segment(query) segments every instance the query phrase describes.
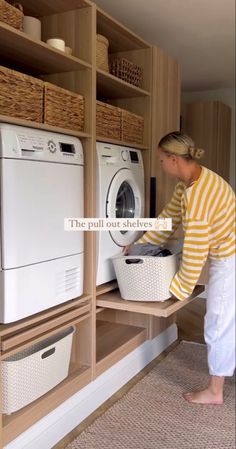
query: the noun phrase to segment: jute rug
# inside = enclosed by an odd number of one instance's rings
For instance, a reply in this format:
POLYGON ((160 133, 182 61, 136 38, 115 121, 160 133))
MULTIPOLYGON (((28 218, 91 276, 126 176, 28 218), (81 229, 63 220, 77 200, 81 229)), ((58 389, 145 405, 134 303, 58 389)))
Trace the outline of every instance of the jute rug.
POLYGON ((183 392, 200 388, 206 385, 208 376, 206 360, 206 346, 187 342, 181 342, 163 361, 158 364, 122 398, 118 401, 75 439, 65 449, 235 449, 235 386, 233 378, 227 378, 225 388, 225 400, 223 405, 219 406, 209 405, 190 404, 181 397, 183 392))

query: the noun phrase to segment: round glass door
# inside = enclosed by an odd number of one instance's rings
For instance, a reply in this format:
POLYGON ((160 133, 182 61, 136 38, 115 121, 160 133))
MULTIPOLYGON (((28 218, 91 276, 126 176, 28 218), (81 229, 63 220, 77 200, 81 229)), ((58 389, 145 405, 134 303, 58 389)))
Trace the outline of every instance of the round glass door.
MULTIPOLYGON (((132 173, 129 169, 121 169, 114 177, 110 185, 107 197, 107 218, 138 218, 142 216, 143 212, 143 185, 138 185, 132 173)), ((120 231, 110 231, 110 234, 115 243, 119 246, 125 246, 135 241, 141 233, 137 231, 120 231)))

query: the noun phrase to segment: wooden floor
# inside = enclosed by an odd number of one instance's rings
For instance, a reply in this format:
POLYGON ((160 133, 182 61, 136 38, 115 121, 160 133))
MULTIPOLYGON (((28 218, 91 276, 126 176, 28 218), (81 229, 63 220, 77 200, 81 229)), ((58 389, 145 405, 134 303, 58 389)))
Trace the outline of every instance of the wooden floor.
MULTIPOLYGON (((204 343, 203 330, 204 319, 206 303, 206 299, 198 298, 187 306, 180 310, 177 315, 177 322, 179 339, 183 340, 194 341, 200 343, 204 343)), ((62 440, 55 446, 51 449, 64 449, 70 443, 83 431, 118 400, 125 394, 153 368, 159 362, 179 343, 174 343, 165 351, 148 365, 139 373, 117 392, 102 405, 62 440)))

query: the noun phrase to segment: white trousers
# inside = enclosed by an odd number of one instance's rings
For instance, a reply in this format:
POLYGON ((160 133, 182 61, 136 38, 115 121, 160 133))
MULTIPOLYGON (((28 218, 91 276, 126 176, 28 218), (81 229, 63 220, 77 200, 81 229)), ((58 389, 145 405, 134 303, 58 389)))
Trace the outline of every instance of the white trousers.
POLYGON ((207 309, 204 321, 204 335, 207 346, 209 374, 217 376, 232 376, 235 368, 235 255, 223 260, 210 260, 209 279, 207 301, 207 309))

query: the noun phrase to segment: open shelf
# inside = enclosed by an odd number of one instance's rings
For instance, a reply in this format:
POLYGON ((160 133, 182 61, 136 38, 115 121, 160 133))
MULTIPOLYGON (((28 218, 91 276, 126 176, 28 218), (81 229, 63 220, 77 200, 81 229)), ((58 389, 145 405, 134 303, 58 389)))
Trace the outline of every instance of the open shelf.
POLYGON ((148 146, 141 144, 133 143, 129 143, 124 141, 108 138, 97 136, 96 137, 96 141, 107 143, 114 144, 122 146, 126 146, 132 148, 144 150, 148 150, 149 148, 148 146))
POLYGON ((69 129, 54 126, 46 124, 47 123, 38 123, 33 121, 16 118, 3 115, 0 114, 0 123, 7 123, 38 129, 65 134, 81 138, 89 138, 92 136, 89 134, 84 132, 71 130, 69 129))
POLYGON ((1 43, 0 50, 0 57, 7 61, 14 61, 14 64, 18 64, 23 69, 30 71, 34 74, 46 74, 76 71, 91 68, 90 64, 75 57, 67 55, 64 53, 51 47, 44 42, 35 40, 24 33, 9 26, 4 23, 0 22, 0 39, 1 43))
POLYGON ((129 301, 121 299, 120 292, 118 290, 100 295, 97 299, 97 306, 107 308, 132 312, 147 314, 159 317, 168 317, 179 310, 184 307, 197 297, 204 291, 204 286, 198 284, 195 288, 193 293, 187 300, 181 301, 174 298, 171 298, 163 302, 151 302, 129 301))
POLYGON ((145 341, 147 337, 147 332, 144 328, 111 322, 97 320, 97 332, 96 343, 97 347, 96 356, 96 375, 99 375, 145 341))
POLYGON ((129 51, 141 49, 150 48, 150 45, 127 28, 116 20, 103 11, 97 7, 97 32, 105 36, 109 41, 109 53, 115 53, 123 51, 129 51))
POLYGON ((97 68, 97 94, 110 99, 122 98, 146 97, 150 96, 150 92, 144 90, 124 81, 117 77, 107 72, 97 68))
POLYGON ((56 0, 50 1, 40 0, 34 1, 36 0, 21 0, 21 4, 23 7, 25 15, 30 15, 38 17, 49 15, 56 13, 64 12, 75 9, 83 8, 89 6, 91 6, 91 2, 88 0, 56 0))
POLYGON ((71 396, 86 385, 91 381, 91 368, 87 366, 81 366, 71 365, 68 377, 63 381, 47 393, 36 400, 27 406, 16 412, 9 415, 3 415, 3 442, 4 446, 44 416, 54 409, 71 396))

